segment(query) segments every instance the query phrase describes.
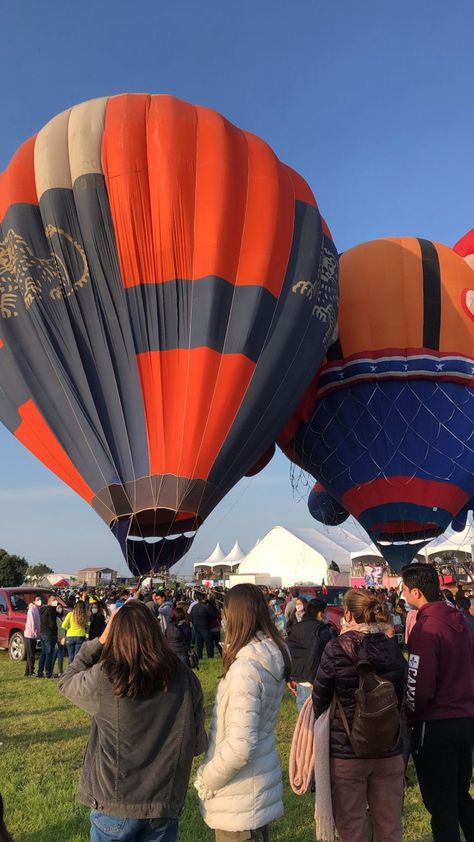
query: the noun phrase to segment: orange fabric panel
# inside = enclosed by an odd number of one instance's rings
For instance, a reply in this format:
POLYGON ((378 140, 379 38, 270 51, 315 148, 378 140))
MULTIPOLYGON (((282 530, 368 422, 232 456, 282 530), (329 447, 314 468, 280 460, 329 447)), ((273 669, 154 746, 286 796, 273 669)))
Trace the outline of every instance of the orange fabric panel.
POLYGON ((292 180, 286 168, 278 160, 268 145, 254 135, 245 133, 248 156, 248 183, 239 262, 235 282, 239 285, 260 283, 277 298, 280 294, 288 262, 293 234, 295 206, 295 192, 292 180))
POLYGON ((2 221, 10 205, 17 203, 38 204, 36 189, 34 169, 34 148, 36 139, 35 135, 22 144, 16 152, 5 170, 0 175, 0 221, 2 221))
POLYGON ((423 274, 420 248, 417 240, 413 238, 391 239, 387 238, 373 241, 357 246, 344 253, 340 259, 340 287, 339 334, 345 358, 364 351, 391 348, 421 348, 423 340, 423 274))
POLYGON ((106 180, 110 206, 113 221, 124 287, 143 282, 151 282, 154 278, 153 237, 148 176, 146 123, 149 97, 145 95, 122 95, 108 99, 102 143, 102 164, 106 180))
POLYGON ((255 368, 255 364, 247 358, 238 354, 222 355, 210 348, 197 348, 150 352, 137 355, 137 359, 143 394, 147 424, 151 474, 169 474, 199 479, 206 479, 234 420, 255 368))
POLYGON ((293 233, 295 193, 304 194, 314 205, 314 197, 303 180, 278 161, 271 149, 260 139, 237 128, 211 109, 193 106, 169 96, 124 95, 111 98, 107 104, 102 149, 102 160, 117 241, 123 282, 126 287, 142 283, 158 283, 177 277, 193 280, 210 275, 222 277, 233 284, 261 284, 277 296, 281 289, 288 261, 293 233))
POLYGON ((292 182, 295 194, 295 199, 316 207, 318 207, 315 197, 310 187, 303 177, 296 171, 287 165, 281 164, 281 165, 288 173, 292 182))
POLYGON ((90 504, 95 495, 79 473, 60 444, 31 398, 18 409, 22 421, 14 434, 16 438, 44 464, 90 504))
POLYGON ((474 356, 474 331, 472 325, 472 319, 463 306, 464 295, 466 289, 474 289, 474 273, 464 259, 447 246, 436 244, 440 266, 441 282, 441 315, 440 338, 440 351, 444 352, 474 356))
MULTIPOLYGON (((198 108, 198 135, 195 228, 195 254, 194 279, 213 274, 235 283, 241 251, 244 221, 247 208, 247 190, 249 179, 249 164, 247 143, 245 134, 212 109, 198 108)), ((261 281, 255 273, 253 283, 261 281)))

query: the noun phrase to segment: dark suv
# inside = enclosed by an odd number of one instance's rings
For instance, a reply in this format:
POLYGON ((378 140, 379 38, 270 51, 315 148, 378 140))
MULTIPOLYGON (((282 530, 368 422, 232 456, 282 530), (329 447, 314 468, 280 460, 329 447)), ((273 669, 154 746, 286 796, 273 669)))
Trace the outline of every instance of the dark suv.
MULTIPOLYGON (((8 649, 10 658, 14 661, 21 661, 25 659, 26 655, 24 639, 24 634, 28 605, 39 596, 44 604, 53 593, 51 589, 29 586, 0 588, 0 649, 8 649)), ((65 603, 60 597, 55 595, 59 604, 65 607, 65 603)))

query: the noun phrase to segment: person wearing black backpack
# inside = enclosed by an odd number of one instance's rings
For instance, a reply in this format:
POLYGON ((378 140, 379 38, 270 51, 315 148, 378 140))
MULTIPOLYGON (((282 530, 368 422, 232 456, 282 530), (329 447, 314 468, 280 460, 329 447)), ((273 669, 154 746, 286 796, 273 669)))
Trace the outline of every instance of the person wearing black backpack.
POLYGON ((316 677, 313 692, 313 705, 316 719, 330 707, 331 711, 330 744, 330 777, 334 819, 340 842, 364 842, 367 838, 367 805, 370 809, 376 842, 402 842, 402 821, 404 778, 405 773, 400 732, 400 710, 405 689, 407 666, 395 639, 387 637, 378 625, 387 623, 387 607, 366 590, 352 589, 346 592, 343 605, 344 613, 341 634, 326 645, 316 677))
POLYGON ((312 692, 312 688, 325 646, 334 636, 333 630, 324 620, 326 605, 322 600, 312 599, 306 606, 305 611, 300 621, 288 624, 288 636, 286 642, 291 655, 292 663, 291 679, 289 685, 291 692, 295 695, 298 713, 312 692))

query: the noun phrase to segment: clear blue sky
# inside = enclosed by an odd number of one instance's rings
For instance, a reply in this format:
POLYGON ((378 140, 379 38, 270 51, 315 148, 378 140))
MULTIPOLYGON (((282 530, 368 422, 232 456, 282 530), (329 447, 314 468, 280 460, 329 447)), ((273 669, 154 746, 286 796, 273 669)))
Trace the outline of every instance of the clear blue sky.
MULTIPOLYGON (((29 0, 2 5, 2 58, 3 74, 0 169, 4 168, 17 146, 56 114, 74 103, 98 96, 127 91, 167 93, 217 109, 235 123, 264 137, 283 160, 301 172, 311 185, 340 250, 376 236, 418 235, 450 244, 474 224, 474 109, 472 92, 474 75, 474 5, 471 0, 457 0, 452 5, 438 0, 334 0, 238 0, 150 0, 99 0, 74 3, 29 0)), ((0 431, 0 546, 27 556, 30 563, 44 561, 57 570, 74 570, 83 563, 112 565, 124 569, 117 544, 94 512, 29 455, 2 427, 0 431)), ((314 525, 303 500, 292 497, 288 463, 280 455, 260 478, 242 481, 203 526, 190 556, 194 560, 210 552, 218 539, 228 550, 237 538, 246 550, 274 524, 301 527, 314 525)))

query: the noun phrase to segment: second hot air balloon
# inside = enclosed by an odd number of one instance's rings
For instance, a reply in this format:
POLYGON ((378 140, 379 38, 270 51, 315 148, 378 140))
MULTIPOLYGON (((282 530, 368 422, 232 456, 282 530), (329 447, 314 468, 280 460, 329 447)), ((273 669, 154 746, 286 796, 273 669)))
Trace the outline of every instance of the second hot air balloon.
POLYGON ((300 408, 280 438, 284 451, 313 474, 319 483, 310 496, 311 513, 324 523, 342 523, 345 510, 360 522, 395 571, 411 560, 419 549, 451 525, 461 526, 474 494, 474 332, 465 299, 474 288, 474 271, 448 247, 425 240, 412 238, 388 238, 362 244, 345 252, 340 261, 341 294, 338 341, 330 347, 326 360, 300 408))

